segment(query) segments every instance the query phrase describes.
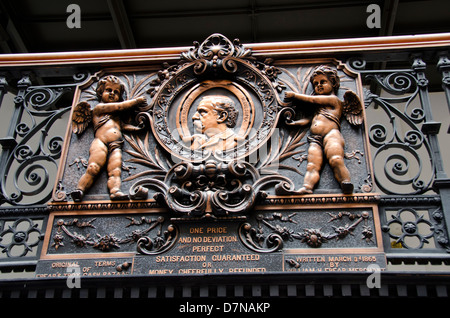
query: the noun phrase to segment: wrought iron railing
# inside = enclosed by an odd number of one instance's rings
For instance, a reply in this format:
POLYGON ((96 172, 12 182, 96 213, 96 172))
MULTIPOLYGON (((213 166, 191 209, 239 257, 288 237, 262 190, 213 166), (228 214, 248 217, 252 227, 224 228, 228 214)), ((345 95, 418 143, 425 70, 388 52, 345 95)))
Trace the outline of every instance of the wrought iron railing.
MULTIPOLYGON (((439 145, 438 137, 442 123, 434 120, 428 90, 429 81, 426 76, 427 64, 418 54, 410 57, 411 67, 402 69, 366 69, 364 61, 351 60, 349 64, 359 71, 363 81, 368 87, 365 92, 365 101, 368 121, 369 139, 371 145, 375 185, 378 192, 382 193, 380 207, 385 250, 390 260, 396 262, 420 258, 432 260, 436 258, 446 259, 449 248, 448 236, 446 232, 447 224, 445 215, 448 208, 445 203, 448 192, 448 181, 440 148, 447 144, 439 145)), ((442 72, 442 87, 448 92, 448 76, 445 70, 449 67, 446 56, 435 55, 430 62, 442 72)), ((435 109, 446 105, 433 105, 435 109)), ((445 130, 440 134, 446 134, 445 130)))

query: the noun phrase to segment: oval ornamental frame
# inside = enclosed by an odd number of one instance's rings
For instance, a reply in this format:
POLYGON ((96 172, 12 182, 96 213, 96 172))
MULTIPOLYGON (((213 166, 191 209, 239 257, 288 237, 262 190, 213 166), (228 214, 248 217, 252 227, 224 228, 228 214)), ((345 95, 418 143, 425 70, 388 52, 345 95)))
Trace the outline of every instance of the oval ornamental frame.
MULTIPOLYGON (((161 84, 149 107, 152 111, 152 131, 158 143, 171 154, 174 161, 203 162, 210 159, 221 161, 227 161, 242 159, 256 151, 268 141, 275 129, 283 102, 279 101, 276 91, 271 81, 258 66, 239 56, 244 49, 228 49, 222 51, 232 55, 221 54, 216 47, 213 53, 206 55, 203 48, 202 54, 210 59, 201 58, 198 54, 190 52, 191 60, 181 66, 175 67, 175 71, 166 72, 167 76, 161 84), (191 144, 194 133, 192 117, 201 99, 209 95, 223 95, 233 100, 238 113, 236 125, 233 129, 234 137, 236 142, 234 147, 222 150, 192 149, 191 144)), ((221 45, 231 45, 231 42, 225 42, 221 45)))

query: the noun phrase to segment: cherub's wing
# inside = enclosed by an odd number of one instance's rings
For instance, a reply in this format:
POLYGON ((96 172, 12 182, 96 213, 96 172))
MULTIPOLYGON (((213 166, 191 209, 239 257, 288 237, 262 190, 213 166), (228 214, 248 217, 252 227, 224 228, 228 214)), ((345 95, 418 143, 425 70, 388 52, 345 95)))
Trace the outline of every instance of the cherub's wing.
POLYGON ((83 133, 89 124, 92 120, 92 112, 90 104, 84 101, 79 103, 75 106, 75 107, 72 118, 72 129, 73 133, 78 134, 79 134, 83 133))
POLYGON ((348 122, 353 125, 358 125, 362 124, 363 120, 363 111, 362 104, 358 96, 352 91, 349 90, 345 92, 344 97, 344 107, 343 111, 348 122))

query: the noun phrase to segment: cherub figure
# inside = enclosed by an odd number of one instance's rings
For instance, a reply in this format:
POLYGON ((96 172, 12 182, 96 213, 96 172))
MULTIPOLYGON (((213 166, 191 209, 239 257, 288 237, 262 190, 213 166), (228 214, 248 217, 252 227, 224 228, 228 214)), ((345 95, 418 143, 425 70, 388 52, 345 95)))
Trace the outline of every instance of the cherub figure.
POLYGON ((336 70, 326 66, 318 66, 310 77, 314 90, 313 95, 308 95, 291 92, 286 92, 285 95, 286 100, 296 100, 307 104, 312 105, 316 108, 312 118, 305 118, 288 123, 292 125, 305 125, 310 123, 310 134, 308 137, 309 145, 307 159, 307 170, 304 179, 303 187, 298 191, 302 194, 309 194, 313 193, 313 189, 320 179, 320 172, 323 166, 325 156, 333 171, 336 179, 340 185, 343 193, 348 194, 352 193, 354 188, 349 171, 345 165, 344 160, 344 150, 345 142, 340 130, 340 126, 341 116, 344 114, 347 120, 353 125, 357 125, 361 124, 363 120, 362 105, 357 95, 351 91, 347 91, 344 95, 344 99, 342 102, 336 95, 340 86, 340 81, 336 70))
POLYGON ((125 124, 119 116, 123 116, 123 112, 139 105, 145 106, 147 103, 145 97, 141 97, 134 99, 123 101, 122 97, 125 89, 124 85, 117 76, 106 76, 98 82, 96 93, 100 102, 92 110, 88 102, 81 102, 75 107, 72 120, 72 129, 74 133, 79 134, 83 133, 91 121, 94 127, 94 139, 91 144, 89 152, 89 158, 86 172, 80 179, 76 189, 70 194, 75 201, 81 201, 85 193, 92 185, 96 177, 100 172, 106 165, 108 176, 107 184, 109 191, 111 200, 127 200, 129 196, 121 192, 122 151, 121 148, 123 144, 122 131, 138 131, 144 127, 125 124))

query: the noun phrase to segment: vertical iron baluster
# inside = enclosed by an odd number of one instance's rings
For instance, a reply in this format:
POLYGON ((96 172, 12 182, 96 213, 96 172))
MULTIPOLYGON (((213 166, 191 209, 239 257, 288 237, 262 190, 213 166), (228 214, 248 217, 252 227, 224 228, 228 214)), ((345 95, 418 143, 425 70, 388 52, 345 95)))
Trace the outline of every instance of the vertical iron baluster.
POLYGON ((3 99, 3 97, 7 92, 8 83, 5 76, 2 74, 0 74, 0 107, 1 107, 3 99))
POLYGON ((438 138, 437 134, 439 133, 440 123, 433 121, 430 102, 428 94, 428 81, 425 76, 426 65, 421 58, 415 58, 412 68, 416 71, 418 81, 420 98, 423 109, 425 113, 425 118, 426 120, 422 127, 423 133, 427 135, 431 147, 433 159, 435 163, 435 179, 433 186, 439 194, 441 198, 442 207, 444 212, 446 228, 450 230, 450 180, 445 173, 442 159, 439 146, 438 138))
MULTIPOLYGON (((450 60, 448 56, 442 55, 439 59, 437 66, 438 70, 441 72, 442 76, 442 87, 445 93, 448 107, 450 112, 450 60)), ((450 134, 450 125, 447 132, 450 134)))
POLYGON ((425 75, 426 63, 420 58, 415 58, 412 67, 416 74, 417 78, 417 82, 419 86, 419 95, 422 107, 425 114, 425 121, 423 124, 421 129, 424 134, 428 136, 428 138, 432 152, 432 157, 435 164, 435 175, 436 179, 448 178, 447 177, 444 170, 443 163, 440 152, 437 134, 438 134, 440 129, 441 123, 434 121, 431 110, 431 106, 428 93, 428 81, 425 75))
MULTIPOLYGON (((450 229, 450 179, 443 173, 441 177, 437 177, 434 183, 434 185, 440 194, 442 207, 445 216, 447 231, 450 229)), ((442 86, 446 95, 447 102, 450 112, 450 61, 447 56, 441 56, 438 62, 437 67, 442 75, 442 86)), ((450 133, 450 126, 448 129, 448 133, 450 133)))
MULTIPOLYGON (((6 77, 2 74, 0 77, 0 107, 2 106, 3 98, 7 91, 8 84, 6 80, 6 77)), ((8 156, 4 154, 9 151, 5 148, 8 148, 8 143, 7 139, 4 138, 0 138, 0 144, 2 147, 2 153, 0 157, 0 162, 1 166, 4 166, 4 163, 7 157, 8 156)), ((0 206, 3 202, 4 196, 0 192, 0 206)))

